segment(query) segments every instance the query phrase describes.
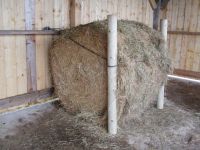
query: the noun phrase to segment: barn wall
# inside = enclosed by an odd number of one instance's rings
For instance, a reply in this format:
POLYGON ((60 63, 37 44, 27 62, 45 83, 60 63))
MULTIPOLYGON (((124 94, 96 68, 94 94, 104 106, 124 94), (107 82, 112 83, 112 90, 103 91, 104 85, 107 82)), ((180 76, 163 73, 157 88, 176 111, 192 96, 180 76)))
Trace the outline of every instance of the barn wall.
MULTIPOLYGON (((0 0, 0 30, 26 30, 27 16, 25 2, 29 1, 33 3, 34 5, 32 14, 32 18, 27 18, 32 20, 32 29, 40 30, 44 27, 48 26, 52 28, 69 28, 71 23, 72 3, 70 0, 4 0, 0 0)), ((27 44, 26 40, 27 36, 21 35, 16 36, 0 36, 0 99, 7 97, 18 95, 25 93, 30 92, 27 85, 29 81, 28 75, 31 73, 26 69, 30 66, 27 66, 27 44)), ((75 16, 76 20, 76 25, 81 24, 85 24, 93 21, 106 19, 107 14, 116 13, 119 19, 135 20, 146 24, 152 26, 153 17, 153 13, 148 1, 149 0, 74 0, 78 9, 75 16)), ((36 80, 37 90, 39 90, 51 87, 51 83, 49 70, 48 63, 48 49, 52 40, 52 36, 46 35, 37 35, 32 37, 35 47, 36 57, 35 64, 36 62, 36 80)))
MULTIPOLYGON (((196 32, 200 32, 200 1, 198 0, 170 0, 168 4, 167 8, 164 13, 164 17, 168 17, 167 18, 169 22, 169 30, 174 31, 183 31, 196 32)), ((171 57, 172 57, 175 68, 193 71, 200 72, 200 36, 188 35, 182 35, 180 34, 176 35, 173 34, 169 35, 169 46, 171 57)))
POLYGON ((80 21, 79 24, 83 24, 94 21, 106 19, 107 15, 109 14, 113 14, 113 13, 117 14, 118 18, 121 19, 134 20, 145 23, 146 24, 150 26, 152 26, 153 16, 153 12, 149 3, 148 0, 79 0, 80 4, 80 15, 78 16, 80 21))
MULTIPOLYGON (((32 1, 34 5, 34 17, 28 19, 33 19, 33 29, 37 29, 40 30, 44 27, 48 26, 54 28, 64 28, 69 27, 69 0, 6 0, 0 0, 0 19, 1 21, 0 26, 0 30, 25 30, 26 20, 25 5, 25 1, 32 1)), ((21 35, 14 36, 10 35, 8 36, 0 36, 0 99, 7 97, 18 95, 29 92, 27 85, 28 84, 27 77, 28 72, 27 67, 27 58, 26 39, 27 36, 21 35)), ((51 82, 50 77, 48 63, 48 48, 50 45, 53 36, 45 35, 32 36, 35 42, 36 60, 35 59, 36 66, 36 72, 37 90, 45 89, 51 86, 51 82)))

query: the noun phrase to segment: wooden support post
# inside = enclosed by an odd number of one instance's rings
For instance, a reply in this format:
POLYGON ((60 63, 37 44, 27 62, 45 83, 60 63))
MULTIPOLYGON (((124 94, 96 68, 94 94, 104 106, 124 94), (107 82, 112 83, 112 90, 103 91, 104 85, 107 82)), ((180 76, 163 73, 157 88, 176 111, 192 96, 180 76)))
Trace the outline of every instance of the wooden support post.
MULTIPOLYGON (((36 49, 35 40, 35 36, 31 35, 27 35, 29 36, 26 36, 26 48, 27 66, 27 91, 29 92, 36 91, 37 89, 36 71, 36 49)), ((25 0, 25 26, 26 30, 33 30, 35 26, 35 0, 25 0)))
POLYGON ((81 24, 81 2, 78 0, 70 0, 70 27, 74 27, 81 24))
POLYGON ((158 30, 159 23, 160 17, 160 12, 161 4, 161 0, 159 0, 157 4, 157 7, 154 9, 153 14, 153 29, 158 30))
MULTIPOLYGON (((168 24, 167 19, 162 19, 160 25, 161 33, 163 37, 165 44, 164 42, 164 47, 166 51, 167 49, 167 30, 168 24)), ((158 109, 163 109, 164 105, 164 82, 162 86, 161 84, 161 88, 160 88, 158 97, 157 106, 158 109)))
POLYGON ((108 76, 108 130, 109 134, 115 135, 117 132, 117 96, 116 98, 117 92, 116 94, 117 90, 117 17, 113 15, 108 15, 108 54, 107 58, 108 64, 107 62, 108 76))

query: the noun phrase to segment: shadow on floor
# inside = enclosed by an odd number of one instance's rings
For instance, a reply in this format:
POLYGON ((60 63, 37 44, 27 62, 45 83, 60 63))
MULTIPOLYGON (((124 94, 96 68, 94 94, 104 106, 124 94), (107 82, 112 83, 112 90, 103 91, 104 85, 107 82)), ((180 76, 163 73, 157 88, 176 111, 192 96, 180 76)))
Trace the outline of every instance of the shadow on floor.
POLYGON ((185 109, 189 109, 194 111, 196 112, 200 112, 200 85, 199 83, 189 82, 185 81, 185 82, 181 80, 169 79, 166 88, 166 92, 165 92, 167 99, 172 101, 178 105, 185 108, 185 109))

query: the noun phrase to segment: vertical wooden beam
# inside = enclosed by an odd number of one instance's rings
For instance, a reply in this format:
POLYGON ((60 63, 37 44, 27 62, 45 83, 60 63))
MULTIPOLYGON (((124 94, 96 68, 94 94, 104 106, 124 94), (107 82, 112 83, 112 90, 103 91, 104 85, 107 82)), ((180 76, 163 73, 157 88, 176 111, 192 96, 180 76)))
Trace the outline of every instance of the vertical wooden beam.
MULTIPOLYGON (((29 92, 36 91, 37 89, 36 71, 36 51, 35 36, 33 35, 30 35, 26 36, 26 48, 27 66, 27 91, 29 92)), ((35 26, 35 0, 25 0, 25 29, 28 30, 34 30, 35 26)))
POLYGON ((70 0, 70 27, 74 27, 80 24, 81 24, 81 1, 79 0, 70 0))
POLYGON ((159 0, 157 4, 157 6, 155 10, 154 8, 153 15, 153 29, 158 30, 160 18, 160 12, 161 4, 161 0, 159 0))

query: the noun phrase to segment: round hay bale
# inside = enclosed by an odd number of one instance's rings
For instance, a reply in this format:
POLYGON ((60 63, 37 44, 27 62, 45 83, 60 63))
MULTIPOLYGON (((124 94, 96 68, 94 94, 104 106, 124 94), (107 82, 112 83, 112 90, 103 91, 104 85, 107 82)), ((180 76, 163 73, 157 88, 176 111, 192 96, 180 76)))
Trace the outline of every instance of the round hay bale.
MULTIPOLYGON (((76 113, 84 111, 92 112, 102 116, 107 110, 107 66, 106 62, 107 56, 107 21, 102 21, 100 22, 96 22, 62 31, 58 39, 55 40, 51 49, 50 50, 50 59, 51 69, 55 91, 67 111, 71 113, 76 113)), ((118 117, 124 116, 129 117, 130 115, 135 115, 139 114, 151 103, 156 100, 160 86, 166 81, 167 74, 170 70, 170 61, 167 55, 167 51, 164 47, 162 38, 159 32, 153 30, 145 25, 132 21, 118 21, 118 65, 117 84, 118 88, 117 92, 118 108, 118 117)))

